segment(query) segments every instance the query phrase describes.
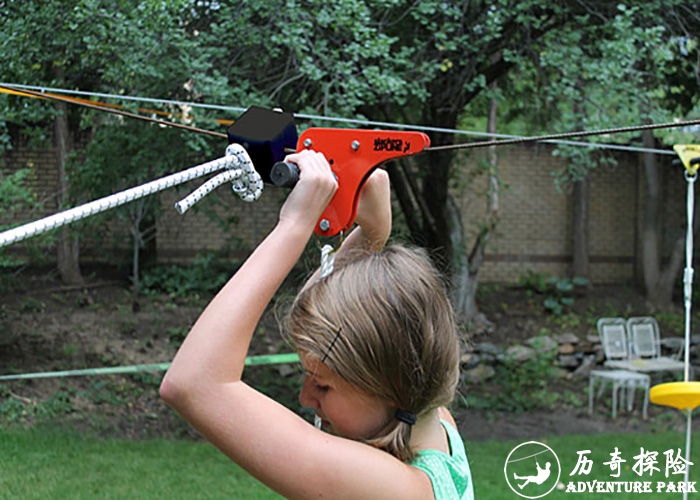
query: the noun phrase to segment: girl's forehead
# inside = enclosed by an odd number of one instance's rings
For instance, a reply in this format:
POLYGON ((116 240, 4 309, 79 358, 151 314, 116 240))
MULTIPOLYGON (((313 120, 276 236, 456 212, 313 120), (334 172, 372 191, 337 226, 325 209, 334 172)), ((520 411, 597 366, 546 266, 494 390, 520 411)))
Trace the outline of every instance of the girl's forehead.
POLYGON ((331 377, 335 374, 328 366, 315 356, 310 355, 304 351, 300 351, 299 356, 304 370, 307 374, 317 378, 327 378, 331 377))

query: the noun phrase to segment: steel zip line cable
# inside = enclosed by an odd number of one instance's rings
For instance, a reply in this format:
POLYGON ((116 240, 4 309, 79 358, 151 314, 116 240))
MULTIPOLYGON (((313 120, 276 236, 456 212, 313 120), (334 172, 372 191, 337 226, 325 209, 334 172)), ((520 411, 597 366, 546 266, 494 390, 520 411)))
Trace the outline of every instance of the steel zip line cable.
MULTIPOLYGON (((599 135, 611 134, 668 128, 675 128, 694 125, 700 125, 700 119, 656 124, 652 124, 561 133, 538 136, 516 137, 507 136, 502 139, 434 146, 423 151, 434 151, 456 149, 463 149, 537 142, 558 142, 562 139, 588 137, 599 135)), ((16 86, 0 83, 0 88, 19 94, 23 93, 32 97, 61 101, 103 111, 174 127, 218 137, 227 138, 226 134, 177 123, 148 117, 88 103, 83 100, 78 100, 47 93, 34 91, 23 85, 16 86)), ((331 120, 349 123, 371 125, 449 133, 464 133, 464 131, 434 127, 413 126, 404 124, 321 117, 299 114, 300 118, 331 120)), ((673 151, 662 150, 598 143, 583 143, 569 142, 568 144, 576 146, 633 151, 633 152, 675 155, 673 151)), ((111 96, 107 94, 96 94, 85 92, 79 92, 83 95, 97 95, 116 98, 127 98, 123 96, 111 96)), ((198 106, 198 103, 173 102, 174 104, 198 106)), ((228 109, 224 107, 207 105, 206 108, 228 109)), ((144 101, 163 102, 167 101, 138 98, 144 101)), ((478 133, 482 136, 488 136, 493 134, 478 133)), ((56 91, 63 91, 60 89, 50 89, 56 91)), ((561 142, 567 145, 567 140, 561 142)))
POLYGON ((577 137, 586 137, 598 135, 613 134, 667 128, 673 128, 694 125, 700 125, 700 119, 686 121, 639 125, 635 126, 611 128, 594 130, 569 132, 530 137, 485 141, 470 143, 436 146, 428 148, 424 151, 429 151, 472 148, 481 147, 507 145, 543 141, 577 137))

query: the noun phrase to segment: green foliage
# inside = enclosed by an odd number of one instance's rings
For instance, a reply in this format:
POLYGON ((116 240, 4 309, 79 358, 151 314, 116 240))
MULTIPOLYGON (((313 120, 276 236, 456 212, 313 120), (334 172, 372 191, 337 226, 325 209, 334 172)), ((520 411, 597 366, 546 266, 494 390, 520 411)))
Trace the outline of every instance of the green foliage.
POLYGON ((114 406, 123 406, 128 404, 129 400, 138 395, 139 390, 136 385, 129 383, 126 379, 120 378, 98 378, 86 391, 82 391, 80 395, 87 398, 97 405, 102 404, 114 406))
POLYGON ((49 421, 75 411, 75 407, 68 393, 61 391, 56 392, 44 401, 29 401, 21 400, 12 394, 10 390, 4 386, 0 386, 0 421, 9 424, 45 422, 49 421))
MULTIPOLYGON (((697 38, 686 25, 697 25, 697 15, 680 0, 654 0, 631 6, 614 2, 583 3, 578 1, 510 0, 459 2, 388 0, 290 0, 286 2, 247 0, 232 2, 70 0, 62 3, 33 1, 0 4, 0 73, 6 81, 233 106, 278 105, 289 111, 454 128, 465 114, 482 116, 488 84, 499 79, 498 97, 508 114, 498 122, 517 122, 519 128, 537 132, 567 130, 671 118, 697 111, 697 38)), ((102 143, 88 150, 83 181, 74 171, 70 179, 78 184, 73 197, 81 201, 108 187, 128 185, 180 165, 173 157, 206 156, 217 149, 199 135, 168 135, 157 126, 145 131, 72 106, 68 111, 72 136, 102 143), (153 162, 144 151, 159 151, 153 162)), ((431 183, 411 183, 397 175, 391 181, 406 194, 400 200, 412 237, 438 249, 449 271, 451 255, 445 208, 451 152, 436 152, 416 158, 412 168, 420 179, 429 171, 431 183)), ((56 116, 53 103, 2 94, 0 98, 0 145, 8 145, 8 123, 21 125, 23 134, 48 143, 51 130, 43 125, 56 116)), ((564 183, 579 178, 608 159, 579 149, 561 149, 557 153, 566 159, 556 177, 564 183)), ((149 235, 154 210, 136 205, 119 212, 129 216, 139 249, 149 235), (144 215, 143 226, 134 220, 144 215)), ((190 113, 186 105, 167 107, 175 120, 213 129, 222 127, 207 110, 190 113)), ((435 145, 454 141, 454 136, 435 132, 430 135, 435 145)), ((614 142, 637 139, 615 135, 614 142)))
POLYGON ((0 218, 5 219, 12 218, 14 214, 23 209, 28 207, 35 208, 39 206, 37 202, 35 194, 27 185, 28 178, 31 176, 31 169, 27 168, 22 168, 8 175, 0 172, 0 218))
MULTIPOLYGON (((58 3, 31 0, 27 2, 10 1, 0 4, 0 37, 3 41, 0 53, 0 72, 5 82, 120 94, 152 95, 185 101, 193 98, 185 85, 191 78, 192 67, 188 62, 197 45, 185 28, 183 17, 191 7, 191 2, 176 0, 160 2, 133 0, 114 2, 103 0, 73 0, 58 3)), ((197 135, 178 136, 169 131, 153 126, 151 131, 138 130, 132 121, 112 120, 102 113, 70 105, 66 111, 69 130, 69 144, 76 146, 96 139, 85 154, 74 155, 72 171, 62 180, 74 185, 69 196, 63 183, 60 187, 59 199, 65 204, 81 202, 112 192, 120 187, 131 187, 139 180, 150 180, 169 169, 181 168, 193 151, 199 154, 209 154, 208 141, 197 135)), ((51 123, 60 112, 54 102, 12 95, 0 97, 0 145, 9 147, 9 123, 20 130, 23 139, 29 139, 30 146, 45 147, 53 139, 51 123)), ((153 197, 146 201, 133 203, 117 212, 129 220, 136 249, 141 249, 153 234, 154 207, 145 206, 158 198, 153 197)), ((97 224, 105 219, 93 219, 71 226, 78 235, 87 228, 100 241, 97 224)), ((185 109, 171 109, 173 120, 184 121, 189 120, 185 109)), ((137 256, 133 265, 135 290, 138 283, 137 256)), ((206 119, 206 113, 201 113, 199 119, 206 119)))
POLYGON ((20 313, 27 314, 37 313, 41 312, 46 308, 46 304, 40 300, 32 296, 28 296, 23 298, 19 305, 19 309, 20 313))
MULTIPOLYGON (((35 192, 29 187, 28 182, 32 173, 30 168, 24 168, 15 171, 10 174, 4 174, 0 169, 0 231, 8 229, 13 225, 8 223, 14 220, 17 213, 24 210, 38 209, 42 205, 37 201, 35 192)), ((20 262, 15 258, 7 254, 4 249, 0 249, 0 268, 10 266, 16 265, 20 262)))
MULTIPOLYGON (((653 314, 659 325, 660 332, 662 336, 674 336, 683 337, 685 328, 685 318, 684 314, 679 312, 658 311, 653 314)), ((693 318, 692 321, 695 321, 699 318, 693 318)))
POLYGON ((560 400, 560 403, 568 407, 577 409, 581 409, 587 406, 588 402, 588 398, 587 387, 582 390, 583 391, 575 392, 567 389, 562 392, 560 400))
MULTIPOLYGON (((561 330, 565 331, 575 329, 579 327, 582 323, 582 319, 579 315, 569 312, 567 313, 563 313, 555 316, 555 321, 561 330)), ((592 325, 596 324, 594 322, 592 325)))
POLYGON ((189 332, 189 328, 185 327, 169 327, 167 330, 168 337, 171 344, 178 346, 181 345, 184 340, 189 332))
POLYGON ((235 4, 221 3, 207 11, 199 11, 193 21, 201 48, 193 62, 196 71, 192 78, 198 92, 209 99, 214 98, 220 102, 274 104, 299 112, 322 112, 329 115, 356 116, 360 110, 381 102, 403 105, 411 98, 425 99, 424 81, 436 71, 422 71, 437 62, 416 57, 417 46, 423 46, 423 40, 400 39, 398 25, 379 21, 400 15, 414 16, 417 9, 406 2, 376 0, 346 0, 335 2, 316 0, 291 1, 280 11, 278 3, 247 0, 235 4), (263 73, 260 68, 272 69, 263 73))
MULTIPOLYGON (((674 16, 683 9, 682 2, 676 0, 671 2, 651 1, 641 5, 610 4, 611 9, 605 15, 607 22, 599 24, 591 11, 571 18, 577 28, 566 31, 552 30, 538 41, 535 57, 519 59, 519 71, 504 85, 510 98, 510 113, 535 127, 530 131, 536 133, 608 128, 634 124, 669 122, 682 116, 691 116, 699 114, 698 81, 678 69, 697 74, 697 38, 686 36, 674 16)), ((591 169, 604 165, 614 165, 615 158, 596 149, 559 145, 554 153, 565 160, 553 174, 558 186, 582 179, 591 169)), ((618 134, 587 138, 589 142, 636 143, 641 146, 638 133, 618 134)), ((669 145, 680 139, 679 130, 657 130, 654 134, 669 145)))
MULTIPOLYGON (((4 41, 0 61, 5 80, 37 84, 53 82, 65 87, 87 90, 102 86, 101 90, 123 91, 127 89, 161 93, 165 84, 175 92, 186 93, 182 85, 187 79, 189 68, 182 63, 187 51, 192 48, 182 27, 182 15, 191 3, 177 0, 162 2, 127 0, 115 3, 102 0, 75 0, 59 3, 31 0, 26 2, 4 2, 0 8, 3 21, 0 26, 4 41)), ((41 101, 16 98, 28 106, 36 105, 46 110, 52 107, 42 105, 41 101)), ((27 111, 14 106, 16 117, 26 117, 27 111)), ((39 115, 29 122, 38 121, 39 115)))
MULTIPOLYGON (((71 188, 74 198, 97 199, 156 179, 191 166, 197 163, 190 147, 194 134, 186 133, 179 129, 169 129, 133 120, 122 123, 118 120, 107 120, 96 131, 82 158, 74 158, 68 168, 71 181, 71 188)), ((155 221, 160 212, 159 196, 149 196, 117 208, 110 212, 110 217, 117 217, 125 222, 133 237, 132 244, 136 251, 128 252, 137 261, 131 263, 134 274, 139 270, 138 251, 146 246, 155 236, 155 221)), ((100 235, 97 239, 103 246, 108 244, 109 229, 114 225, 112 218, 98 217, 82 223, 84 227, 89 227, 92 233, 100 235)), ((113 235, 115 246, 123 244, 121 235, 113 235)), ((140 276, 132 274, 132 283, 139 283, 140 276)))
POLYGON ((545 350, 537 347, 537 342, 535 347, 535 356, 531 359, 523 361, 503 358, 496 368, 496 375, 494 379, 500 384, 500 389, 494 394, 491 408, 494 409, 515 412, 522 412, 537 409, 551 409, 558 400, 558 394, 550 389, 550 384, 556 380, 557 374, 556 350, 545 350))
POLYGON ((543 305, 545 310, 557 316, 562 315, 574 302, 572 295, 577 287, 587 286, 589 282, 586 278, 580 277, 569 278, 547 277, 539 273, 528 270, 525 274, 518 279, 518 286, 525 289, 530 294, 535 293, 539 295, 544 295, 543 305))
POLYGON ((144 294, 165 293, 172 297, 181 298, 196 298, 202 296, 209 296, 219 289, 227 280, 233 271, 230 265, 217 260, 213 254, 200 254, 187 266, 166 265, 153 267, 144 271, 142 279, 142 285, 144 294))
POLYGON ((530 295, 534 292, 541 294, 546 292, 549 288, 548 283, 548 278, 544 275, 540 273, 537 273, 531 270, 527 270, 525 274, 519 277, 517 281, 517 286, 525 289, 527 294, 530 295))

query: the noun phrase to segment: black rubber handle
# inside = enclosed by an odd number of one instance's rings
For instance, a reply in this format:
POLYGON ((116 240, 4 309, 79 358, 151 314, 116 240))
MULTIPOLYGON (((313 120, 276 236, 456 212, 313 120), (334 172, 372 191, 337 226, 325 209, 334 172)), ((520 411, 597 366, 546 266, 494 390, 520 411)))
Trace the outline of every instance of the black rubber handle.
POLYGON ((289 162, 276 162, 273 166, 270 172, 270 179, 273 184, 280 187, 294 187, 299 179, 299 169, 297 165, 289 162))

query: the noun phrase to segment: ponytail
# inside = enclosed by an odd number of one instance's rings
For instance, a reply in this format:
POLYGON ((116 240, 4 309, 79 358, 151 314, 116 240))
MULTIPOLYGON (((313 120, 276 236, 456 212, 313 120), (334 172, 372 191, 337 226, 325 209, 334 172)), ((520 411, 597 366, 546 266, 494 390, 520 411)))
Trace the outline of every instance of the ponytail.
POLYGON ((394 427, 381 436, 363 441, 366 444, 387 452, 400 460, 407 463, 412 461, 415 457, 415 453, 409 445, 411 437, 412 425, 395 419, 393 419, 390 425, 394 427))

